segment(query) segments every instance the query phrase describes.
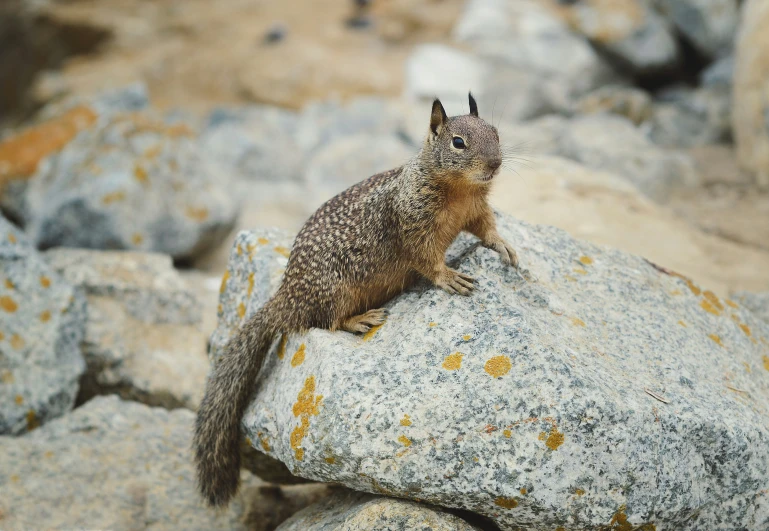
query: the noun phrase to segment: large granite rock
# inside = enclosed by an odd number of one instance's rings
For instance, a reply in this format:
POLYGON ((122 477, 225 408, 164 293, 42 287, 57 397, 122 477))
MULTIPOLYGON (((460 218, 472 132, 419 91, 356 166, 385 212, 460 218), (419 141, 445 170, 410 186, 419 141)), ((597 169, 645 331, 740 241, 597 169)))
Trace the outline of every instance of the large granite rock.
MULTIPOLYGON (((733 298, 749 310, 755 313, 760 318, 769 323, 769 292, 756 293, 745 291, 740 291, 732 294, 733 298)), ((765 363, 769 364, 769 357, 765 363)))
POLYGON ((692 89, 677 88, 665 91, 658 95, 658 102, 655 106, 650 122, 649 137, 657 144, 670 147, 691 147, 710 144, 726 143, 731 140, 731 93, 728 86, 692 89))
POLYGON ((680 33, 702 54, 707 57, 722 57, 728 54, 732 49, 734 38, 739 22, 739 5, 741 0, 655 0, 656 4, 666 18, 672 22, 680 33))
POLYGON ((195 133, 187 125, 152 114, 145 99, 140 112, 125 112, 125 100, 135 100, 135 89, 130 89, 124 94, 120 92, 71 109, 32 130, 10 137, 0 147, 0 166, 10 167, 12 174, 31 175, 23 195, 17 193, 8 198, 12 212, 21 216, 32 241, 41 248, 63 246, 105 249, 127 249, 163 252, 179 259, 193 257, 220 241, 230 230, 237 214, 235 195, 229 192, 227 173, 216 169, 201 147, 195 133))
POLYGON ((215 529, 267 531, 298 510, 319 500, 330 492, 329 486, 321 485, 280 487, 263 483, 247 472, 243 472, 241 491, 226 510, 212 512, 200 499, 195 486, 195 475, 188 448, 195 414, 185 410, 168 411, 110 397, 98 397, 64 417, 20 438, 0 437, 0 482, 3 494, 0 498, 0 514, 2 529, 109 529, 119 531, 141 529, 172 530, 215 529))
MULTIPOLYGON (((752 313, 673 272, 623 252, 572 239, 560 229, 526 224, 500 215, 499 231, 520 252, 520 272, 504 266, 495 253, 479 246, 469 237, 462 238, 448 253, 454 267, 477 278, 477 291, 470 297, 453 297, 422 284, 388 304, 388 322, 364 336, 318 330, 277 341, 266 362, 262 382, 242 425, 255 447, 284 462, 298 476, 342 483, 357 490, 422 500, 433 504, 465 509, 491 518, 502 529, 590 528, 616 525, 685 529, 732 527, 757 529, 769 526, 769 377, 764 362, 769 352, 769 327, 752 313)), ((275 233, 242 232, 238 237, 222 288, 220 325, 212 339, 212 356, 217 356, 236 327, 259 307, 276 286, 286 259, 288 238, 275 233)))
POLYGON ((206 357, 207 339, 202 326, 202 309, 200 303, 174 268, 168 255, 119 251, 98 251, 61 248, 46 252, 45 257, 49 264, 70 283, 80 288, 88 297, 88 319, 82 349, 87 365, 87 372, 82 379, 79 401, 87 400, 98 394, 116 393, 126 399, 137 400, 152 406, 196 408, 202 396, 208 366, 206 357))
POLYGON ((679 62, 680 53, 671 24, 653 8, 652 0, 611 0, 569 1, 550 0, 549 2, 572 28, 586 37, 614 61, 616 65, 634 75, 649 75, 672 69, 679 62))
POLYGON ((408 501, 359 493, 338 493, 304 509, 281 524, 276 531, 389 531, 393 530, 448 531, 471 531, 479 529, 460 518, 435 508, 408 501))
POLYGON ((21 434, 65 413, 73 407, 78 390, 78 380, 86 367, 79 347, 84 334, 86 314, 84 297, 50 268, 17 228, 0 215, 0 434, 21 434))
POLYGON ((732 122, 739 162, 743 169, 753 175, 760 186, 769 188, 769 34, 766 30, 769 25, 769 3, 762 0, 747 0, 743 8, 742 22, 737 40, 734 73, 732 122))

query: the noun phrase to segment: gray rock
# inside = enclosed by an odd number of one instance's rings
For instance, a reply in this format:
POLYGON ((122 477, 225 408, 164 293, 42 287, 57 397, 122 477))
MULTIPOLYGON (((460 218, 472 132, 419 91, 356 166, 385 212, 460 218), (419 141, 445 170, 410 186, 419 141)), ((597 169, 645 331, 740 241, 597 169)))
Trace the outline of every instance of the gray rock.
POLYGON ((366 531, 417 530, 424 531, 472 531, 478 529, 460 518, 435 508, 409 501, 370 495, 361 493, 338 493, 304 509, 281 524, 276 531, 366 531))
POLYGON ((300 180, 303 167, 304 158, 295 138, 297 133, 299 117, 296 113, 275 107, 263 106, 254 106, 240 109, 219 109, 210 116, 206 127, 201 136, 202 147, 223 167, 228 168, 232 175, 246 180, 287 181, 300 180))
POLYGON ((649 0, 632 0, 623 2, 561 2, 557 9, 568 23, 614 60, 617 65, 633 74, 640 75, 653 74, 673 68, 679 60, 679 51, 671 24, 653 9, 649 0))
POLYGON ((499 59, 505 64, 534 76, 551 79, 566 88, 567 98, 578 96, 617 77, 606 65, 584 37, 571 31, 567 24, 541 2, 530 0, 473 0, 467 3, 454 31, 455 40, 470 46, 474 52, 482 57, 499 59))
POLYGON ((427 105, 436 97, 440 98, 450 115, 468 113, 468 91, 472 91, 484 116, 495 108, 504 109, 504 115, 511 121, 529 119, 568 105, 568 97, 560 91, 558 83, 520 68, 511 67, 498 59, 485 58, 460 50, 437 44, 427 44, 416 47, 406 64, 405 94, 408 100, 427 105))
POLYGON ((637 128, 628 120, 616 115, 606 115, 575 117, 559 138, 559 154, 578 161, 596 169, 607 170, 628 179, 642 192, 656 201, 664 202, 672 190, 679 187, 692 186, 697 183, 697 176, 693 163, 689 157, 682 153, 666 150, 656 146, 637 128))
POLYGON ((123 113, 138 96, 129 90, 121 96, 114 95, 95 100, 94 106, 75 107, 36 132, 27 132, 5 142, 29 143, 35 152, 34 174, 28 184, 22 203, 11 206, 13 212, 21 214, 31 240, 39 247, 63 246, 108 249, 129 249, 164 252, 180 259, 193 257, 220 241, 232 228, 238 208, 227 189, 228 177, 218 171, 203 153, 194 132, 187 126, 162 119, 150 113, 123 113), (117 108, 107 111, 111 101, 117 108), (85 123, 81 128, 73 123, 85 123))
POLYGON ((324 188, 328 192, 324 195, 329 197, 374 174, 400 166, 415 154, 416 150, 394 135, 357 134, 343 137, 318 149, 308 161, 304 180, 311 186, 324 188))
POLYGON ((202 313, 200 304, 173 267, 170 257, 165 255, 131 252, 58 249, 46 252, 45 257, 51 266, 69 282, 84 291, 88 300, 88 319, 82 348, 88 369, 82 380, 79 401, 87 400, 98 394, 118 394, 123 398, 139 401, 152 406, 196 408, 201 399, 208 369, 206 354, 207 344, 205 331, 201 329, 202 313))
POLYGON ((747 0, 743 8, 743 21, 740 27, 736 48, 736 58, 734 70, 732 123, 740 166, 763 188, 769 189, 769 100, 766 96, 769 92, 769 33, 766 29, 769 25, 769 3, 762 0, 747 0))
POLYGON ((246 472, 241 475, 242 488, 227 510, 214 511, 204 506, 196 491, 194 470, 188 448, 194 417, 192 412, 184 410, 167 411, 120 400, 116 397, 100 397, 89 402, 72 413, 20 438, 0 437, 0 483, 3 487, 0 508, 3 529, 111 529, 117 531, 141 529, 169 530, 220 529, 267 531, 298 510, 326 496, 331 490, 325 485, 282 487, 266 484, 246 472))
POLYGON ((64 414, 72 408, 78 391, 78 380, 86 367, 79 346, 84 334, 86 314, 84 297, 50 268, 26 239, 21 231, 0 215, 0 434, 19 435, 64 414))
MULTIPOLYGON (((769 323, 769 292, 757 293, 741 291, 730 294, 734 299, 749 310, 753 312, 760 318, 769 323)), ((765 363, 769 364, 769 357, 765 363)))
POLYGON ((664 93, 654 108, 650 122, 649 138, 655 143, 662 146, 687 148, 701 145, 730 142, 731 138, 731 93, 726 87, 714 87, 695 89, 681 88, 664 93))
MULTIPOLYGON (((276 342, 268 357, 260 386, 242 424, 252 441, 267 441, 270 455, 281 460, 298 476, 341 483, 357 490, 421 500, 441 506, 462 508, 491 518, 503 530, 655 525, 657 529, 767 528, 769 521, 769 381, 764 363, 769 347, 769 326, 741 307, 736 308, 688 280, 633 255, 575 240, 559 229, 530 225, 499 215, 499 231, 520 253, 521 271, 505 267, 496 255, 465 236, 448 252, 451 265, 477 278, 477 291, 470 297, 453 297, 427 286, 417 286, 388 304, 388 322, 363 337, 317 329, 276 342)), ((234 252, 221 299, 224 311, 212 340, 212 356, 218 355, 233 330, 259 307, 278 281, 286 260, 276 233, 243 232, 235 244, 253 248, 252 254, 234 252)))
POLYGON ((684 37, 701 53, 710 57, 722 57, 730 53, 740 19, 739 0, 654 0, 658 7, 684 37))
POLYGON ((735 55, 729 55, 713 62, 713 63, 700 74, 700 82, 701 86, 731 89, 733 78, 735 62, 735 55))
POLYGON ((625 117, 637 126, 649 119, 652 113, 652 98, 646 91, 633 87, 627 87, 616 85, 606 85, 586 95, 577 101, 575 111, 581 114, 589 114, 608 113, 615 114, 625 117))

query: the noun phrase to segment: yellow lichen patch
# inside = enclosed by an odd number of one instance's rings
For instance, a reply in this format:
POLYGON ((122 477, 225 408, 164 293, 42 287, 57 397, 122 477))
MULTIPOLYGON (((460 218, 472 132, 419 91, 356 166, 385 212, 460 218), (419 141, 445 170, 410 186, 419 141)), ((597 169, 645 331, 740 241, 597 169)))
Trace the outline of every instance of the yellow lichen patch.
POLYGON ((404 414, 404 416, 400 421, 400 425, 405 426, 411 426, 412 424, 412 422, 409 415, 408 414, 404 414))
POLYGON ((700 288, 696 285, 687 277, 675 272, 670 272, 671 276, 673 276, 684 280, 690 290, 694 295, 699 296, 702 292, 700 288))
POLYGON ((223 306, 220 302, 217 307, 217 314, 220 315, 223 313, 223 306))
POLYGON ((284 333, 281 337, 278 348, 277 353, 278 358, 282 360, 284 358, 285 354, 288 337, 288 335, 284 333))
POLYGON ((564 434, 559 432, 556 426, 553 426, 550 432, 545 441, 545 445, 550 449, 554 451, 558 449, 564 442, 564 434))
POLYGON ((432 322, 428 323, 429 328, 430 327, 434 327, 437 326, 437 323, 435 322, 432 322))
POLYGON ((463 354, 459 352, 454 353, 449 355, 443 360, 442 367, 447 370, 452 371, 460 369, 463 357, 463 354))
POLYGON ((576 278, 572 276, 567 274, 565 277, 568 281, 572 282, 576 282, 577 280, 576 278))
POLYGON ((220 286, 220 294, 224 292, 227 286, 227 282, 230 277, 230 273, 227 269, 223 275, 222 280, 220 286))
POLYGON ((90 108, 83 106, 78 106, 58 117, 31 128, 0 143, 0 185, 13 178, 30 177, 37 169, 39 162, 51 154, 60 150, 65 146, 76 136, 78 132, 92 125, 97 120, 97 115, 90 108))
POLYGON ((258 238, 257 242, 262 245, 267 245, 269 242, 269 240, 265 238, 261 237, 259 238, 258 238))
POLYGON ((254 272, 250 272, 248 278, 248 286, 247 295, 250 297, 253 291, 254 285, 254 272))
POLYGON ((137 164, 134 168, 134 176, 141 184, 146 185, 149 183, 148 174, 146 170, 141 166, 137 164))
POLYGON ((22 396, 20 395, 16 395, 14 399, 15 403, 18 405, 19 405, 23 404, 24 400, 22 396))
POLYGON ((490 358, 486 363, 484 367, 485 372, 486 372, 493 377, 497 378, 503 376, 509 372, 512 366, 510 358, 502 355, 490 358))
POLYGON ((241 320, 245 317, 246 312, 246 308, 245 304, 242 302, 238 304, 237 310, 238 314, 241 320))
POLYGON ((46 310, 40 314, 40 320, 43 322, 47 322, 51 319, 51 315, 50 311, 46 310))
POLYGON ((633 525, 628 522, 627 516, 625 513, 625 506, 623 505, 612 518, 610 522, 610 529, 614 531, 631 531, 634 529, 633 525))
POLYGON ((331 456, 332 457, 327 457, 323 459, 329 464, 335 464, 336 460, 335 457, 331 456))
POLYGON ((0 306, 5 312, 12 313, 17 312, 18 306, 14 299, 8 296, 2 296, 0 299, 0 306))
POLYGON ((304 362, 305 358, 306 347, 304 343, 302 343, 294 354, 290 362, 292 367, 296 367, 300 365, 304 362))
POLYGON ((242 255, 243 251, 242 245, 240 244, 238 244, 236 248, 237 255, 240 256, 242 255))
POLYGON ((585 327, 586 325, 584 321, 576 317, 573 317, 571 320, 572 324, 576 326, 585 327))
POLYGON ((503 430, 503 435, 507 438, 511 438, 512 434, 511 430, 510 429, 507 429, 503 430))
POLYGON ((751 369, 750 365, 746 362, 743 362, 743 365, 745 369, 746 373, 751 373, 751 369))
POLYGON ((207 208, 203 207, 195 208, 197 207, 187 206, 185 210, 185 213, 187 217, 195 221, 200 222, 207 220, 209 216, 209 212, 207 208))
POLYGON ((518 491, 522 494, 520 495, 525 495, 527 494, 527 490, 526 488, 522 488, 518 491))
POLYGON ((687 327, 686 323, 684 321, 680 320, 679 319, 678 324, 684 327, 687 327))
POLYGON ((677 289, 675 289, 671 291, 670 294, 674 296, 678 296, 682 295, 682 294, 681 290, 677 289))
POLYGON ((53 457, 54 455, 54 453, 53 452, 49 450, 44 453, 44 457, 49 459, 53 457))
POLYGON ((380 324, 372 327, 364 334, 362 339, 365 341, 369 341, 370 339, 374 337, 374 336, 383 325, 384 324, 380 324))
POLYGON ((740 328, 746 336, 751 337, 752 334, 751 330, 747 324, 742 323, 742 324, 739 325, 740 328))
POLYGON ((0 332, 0 341, 2 341, 5 337, 3 332, 1 330, 0 332))
POLYGON ((116 191, 104 195, 102 198, 102 203, 105 205, 109 205, 116 202, 121 201, 125 199, 126 195, 124 191, 116 191))
POLYGON ((295 450, 295 455, 297 460, 301 461, 304 455, 304 451, 301 447, 301 442, 306 435, 309 428, 309 422, 310 416, 318 416, 322 399, 322 395, 315 396, 315 376, 309 376, 305 381, 304 385, 297 397, 297 402, 293 405, 292 412, 295 417, 300 417, 300 425, 294 428, 290 436, 290 442, 291 448, 295 450))
POLYGON ((51 283, 50 279, 46 276, 44 275, 40 277, 40 283, 43 288, 47 288, 50 287, 51 283))
POLYGON ((518 506, 518 502, 515 498, 509 497, 497 497, 494 502, 497 506, 507 509, 512 509, 518 506))
POLYGON ((7 384, 11 384, 15 382, 15 379, 12 373, 8 370, 3 370, 0 374, 0 380, 3 383, 7 384))
POLYGON ((708 336, 709 338, 720 346, 722 347, 724 346, 719 336, 715 334, 709 334, 708 336))
POLYGON ((724 307, 718 298, 713 292, 708 290, 703 293, 704 298, 709 301, 712 305, 720 311, 724 311, 724 307))
POLYGON ((246 246, 246 250, 250 260, 253 260, 254 254, 257 247, 257 245, 255 244, 247 244, 246 246))
POLYGON ((26 422, 28 431, 31 431, 37 428, 40 424, 38 419, 34 410, 29 410, 26 415, 26 422))
POLYGON ((763 355, 762 358, 763 365, 766 370, 769 371, 769 356, 765 355, 763 355))
POLYGON ((465 341, 468 341, 473 337, 469 334, 465 334, 462 339, 465 341))
POLYGON ((8 241, 13 244, 17 243, 17 239, 13 233, 9 233, 8 236, 8 241))
POLYGON ((6 279, 4 283, 6 288, 9 289, 15 289, 15 287, 13 283, 10 279, 6 279))
POLYGON ((25 343, 25 342, 22 337, 17 334, 15 334, 11 337, 10 342, 11 346, 16 350, 20 350, 24 347, 25 343))
POLYGON ((590 265, 593 263, 593 259, 587 256, 582 256, 579 260, 582 264, 586 265, 590 265))
POLYGON ((585 492, 583 489, 579 488, 576 489, 575 490, 575 494, 578 496, 582 496, 586 493, 585 492))
POLYGON ((736 303, 729 299, 725 299, 725 303, 732 308, 737 309, 738 307, 738 305, 736 303))
POLYGON ((406 447, 410 447, 412 443, 412 441, 404 435, 402 435, 398 437, 398 441, 406 447))
POLYGON ((277 246, 273 249, 280 254, 286 258, 289 258, 290 254, 290 250, 282 246, 277 246))
POLYGON ((260 442, 261 445, 264 451, 269 452, 271 451, 271 448, 267 440, 266 436, 265 436, 261 433, 258 434, 258 435, 260 442))
POLYGON ((586 270, 582 268, 576 268, 572 271, 580 275, 586 275, 588 274, 586 270))
POLYGON ((700 303, 700 306, 706 311, 712 314, 718 316, 722 313, 707 300, 703 299, 700 303))
POLYGON ((543 441, 547 438, 547 433, 543 431, 544 432, 540 432, 538 436, 538 440, 543 441))
POLYGON ((142 243, 144 239, 142 234, 138 233, 134 233, 131 238, 132 243, 137 246, 141 244, 142 243))

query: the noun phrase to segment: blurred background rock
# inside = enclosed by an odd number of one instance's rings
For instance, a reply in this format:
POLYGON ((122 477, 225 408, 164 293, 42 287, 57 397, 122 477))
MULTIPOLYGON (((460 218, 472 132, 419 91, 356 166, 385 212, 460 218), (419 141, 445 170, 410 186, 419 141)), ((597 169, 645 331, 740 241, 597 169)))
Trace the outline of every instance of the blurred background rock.
MULTIPOLYGON (((57 449, 83 419, 116 437, 123 432, 109 424, 113 411, 166 424, 175 433, 189 425, 189 414, 157 415, 147 407, 195 409, 207 371, 207 341, 221 315, 219 296, 237 232, 273 226, 294 233, 321 202, 365 177, 399 165, 418 150, 426 130, 430 100, 439 95, 450 114, 466 113, 466 91, 473 90, 483 117, 497 125, 509 157, 494 187, 493 206, 524 221, 559 226, 575 237, 629 251, 689 277, 723 298, 731 293, 765 320, 769 283, 769 2, 762 0, 124 0, 3 0, 0 4, 0 207, 5 218, 0 225, 0 385, 9 402, 0 404, 1 445, 19 457, 26 451, 17 436, 63 416, 48 432, 57 449), (52 284, 57 294, 46 306, 46 290, 52 284)), ((0 472, 0 528, 25 528, 41 505, 58 506, 66 493, 46 491, 46 503, 23 504, 33 487, 13 477, 46 477, 70 466, 52 459, 16 473, 0 472)), ((271 529, 290 514, 328 494, 320 486, 263 487, 249 474, 247 493, 259 492, 285 501, 285 508, 258 529, 271 529)), ((68 520, 59 514, 38 521, 42 527, 89 525, 136 529, 144 485, 129 491, 116 519, 68 520)), ((248 528, 266 508, 243 499, 238 507, 201 527, 248 528)), ((140 448, 147 461, 184 469, 181 482, 191 482, 188 464, 164 459, 169 448, 151 442, 160 428, 149 429, 140 448)), ((180 509, 197 503, 188 484, 169 510, 155 507, 160 528, 183 527, 180 509)), ((107 443, 83 441, 123 475, 130 463, 106 457, 107 443)), ((76 487, 84 491, 82 511, 98 500, 99 482, 83 481, 76 487)), ((43 452, 44 437, 36 435, 29 444, 43 452)))

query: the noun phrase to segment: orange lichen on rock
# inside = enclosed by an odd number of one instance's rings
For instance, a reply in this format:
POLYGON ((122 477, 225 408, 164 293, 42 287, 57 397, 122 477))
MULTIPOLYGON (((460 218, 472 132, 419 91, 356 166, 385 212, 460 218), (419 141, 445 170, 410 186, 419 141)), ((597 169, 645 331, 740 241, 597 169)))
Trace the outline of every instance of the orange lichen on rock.
POLYGON ((593 263, 593 259, 587 256, 582 256, 579 260, 582 264, 586 265, 590 265, 593 263))
POLYGON ((722 347, 724 346, 719 336, 715 334, 709 334, 708 336, 709 338, 720 346, 722 347))
POLYGON ((545 441, 545 445, 550 449, 554 451, 558 449, 564 442, 565 437, 563 433, 559 432, 556 426, 553 426, 550 432, 545 441))
POLYGON ((512 432, 510 429, 507 429, 503 430, 503 435, 507 438, 511 438, 512 436, 512 432))
POLYGON ((245 317, 246 312, 246 308, 245 304, 242 302, 238 304, 237 310, 238 314, 241 320, 245 317))
POLYGON ((46 276, 44 275, 40 277, 40 283, 43 288, 47 288, 50 287, 51 283, 50 279, 46 276))
POLYGON ((14 399, 15 403, 18 405, 19 405, 23 404, 24 400, 22 396, 20 395, 16 395, 14 399))
POLYGON ((296 367, 302 364, 305 359, 306 346, 303 342, 297 350, 291 359, 290 363, 292 367, 296 367))
POLYGON ((575 268, 573 271, 576 273, 580 275, 586 275, 588 274, 586 270, 582 268, 575 268))
POLYGON ((20 350, 25 346, 25 342, 23 338, 17 334, 15 334, 11 337, 10 342, 11 346, 16 350, 20 350))
POLYGON ((258 433, 258 438, 259 436, 260 443, 264 451, 269 452, 271 451, 271 448, 268 442, 266 437, 262 433, 258 433))
POLYGON ((191 219, 198 222, 202 222, 208 219, 209 216, 209 212, 207 208, 203 207, 198 208, 190 206, 187 206, 185 210, 186 216, 191 219))
POLYGON ((678 324, 684 327, 688 327, 687 326, 684 321, 680 320, 679 319, 678 324))
POLYGON ((575 489, 575 494, 578 496, 583 496, 585 493, 586 492, 582 489, 579 488, 575 489))
POLYGON ((737 309, 738 307, 738 305, 736 303, 729 299, 725 299, 725 303, 732 308, 737 309))
POLYGON ((327 457, 323 459, 329 464, 335 464, 335 457, 331 456, 333 457, 327 457))
POLYGON ((412 443, 412 441, 404 435, 402 435, 398 437, 398 441, 406 447, 410 447, 412 443))
POLYGON ((500 497, 495 498, 494 504, 498 506, 507 509, 512 509, 518 506, 518 502, 515 498, 509 497, 500 497))
POLYGON ((40 162, 48 156, 63 149, 79 132, 91 126, 97 120, 97 114, 90 108, 83 106, 77 106, 60 116, 28 129, 18 134, 0 142, 0 190, 10 179, 27 178, 34 174, 40 162))
POLYGON ((373 338, 380 328, 382 328, 383 324, 382 324, 371 327, 365 334, 364 334, 362 339, 365 341, 368 341, 373 338))
POLYGON ((490 358, 486 363, 484 367, 485 372, 486 372, 493 377, 497 378, 503 376, 509 372, 512 367, 511 361, 509 357, 500 355, 490 358))
POLYGON ((137 181, 144 185, 149 184, 148 172, 144 168, 137 163, 134 168, 134 175, 137 181))
POLYGON ((747 324, 742 323, 738 325, 740 328, 746 336, 751 337, 752 333, 751 330, 747 324))
POLYGON ((571 320, 573 325, 583 327, 587 326, 586 325, 584 321, 576 317, 573 317, 571 320))
POLYGON ((703 297, 707 300, 715 307, 720 311, 724 311, 724 307, 717 296, 711 291, 707 290, 708 291, 703 292, 703 297))
POLYGON ((248 285, 247 296, 249 296, 250 297, 253 291, 254 285, 254 280, 255 272, 250 272, 248 278, 248 285))
POLYGON ((224 292, 227 286, 227 282, 230 276, 230 272, 227 269, 223 275, 222 280, 220 286, 220 294, 224 292))
POLYGON ((133 244, 138 246, 139 245, 143 242, 144 238, 141 233, 134 233, 131 238, 131 240, 133 244))
POLYGON ((306 379, 302 389, 297 396, 297 400, 292 409, 293 415, 300 418, 300 425, 294 428, 290 436, 290 442, 291 448, 295 450, 295 455, 297 460, 301 461, 304 455, 304 451, 301 447, 302 441, 307 434, 309 427, 309 421, 311 416, 318 416, 322 399, 322 395, 315 396, 315 376, 310 376, 306 379))
POLYGON ((0 299, 0 306, 5 312, 12 313, 16 312, 18 308, 18 305, 15 300, 8 296, 2 296, 0 299))
POLYGON ((50 311, 46 310, 40 314, 40 320, 43 322, 47 322, 51 319, 51 315, 50 311))
POLYGON ((8 236, 8 241, 13 244, 17 243, 17 239, 13 233, 9 233, 8 236))
POLYGON ((675 272, 670 272, 670 275, 681 279, 685 281, 688 287, 694 295, 699 296, 702 292, 700 288, 692 282, 692 280, 685 276, 675 272))
POLYGON ((280 254, 286 258, 289 258, 290 254, 290 250, 282 246, 277 246, 273 249, 279 254, 280 254))
POLYGON ((288 336, 287 334, 283 334, 281 337, 277 351, 277 354, 278 358, 282 360, 284 358, 287 344, 288 336))
POLYGON ((269 243, 269 240, 265 238, 261 237, 259 238, 258 238, 257 242, 262 245, 265 245, 269 243))
POLYGON ((463 357, 463 354, 459 352, 454 353, 449 355, 443 360, 442 367, 447 370, 452 371, 460 369, 463 357))
POLYGON ((721 315, 721 312, 715 307, 708 301, 708 300, 704 299, 700 302, 700 306, 706 311, 712 314, 717 316, 721 315))
POLYGON ((765 355, 763 355, 762 358, 763 365, 766 370, 769 371, 769 356, 765 355))
POLYGON ((116 202, 124 200, 126 196, 125 192, 120 190, 106 194, 102 197, 102 203, 105 205, 109 205, 116 202))
POLYGON ((412 422, 409 415, 408 414, 404 414, 404 416, 400 421, 400 425, 405 426, 411 426, 412 424, 412 422))
POLYGON ((463 340, 466 341, 468 341, 473 337, 469 334, 467 334, 463 336, 463 340))
POLYGON ((29 432, 39 427, 40 423, 34 410, 29 410, 27 413, 26 418, 27 428, 29 432))

